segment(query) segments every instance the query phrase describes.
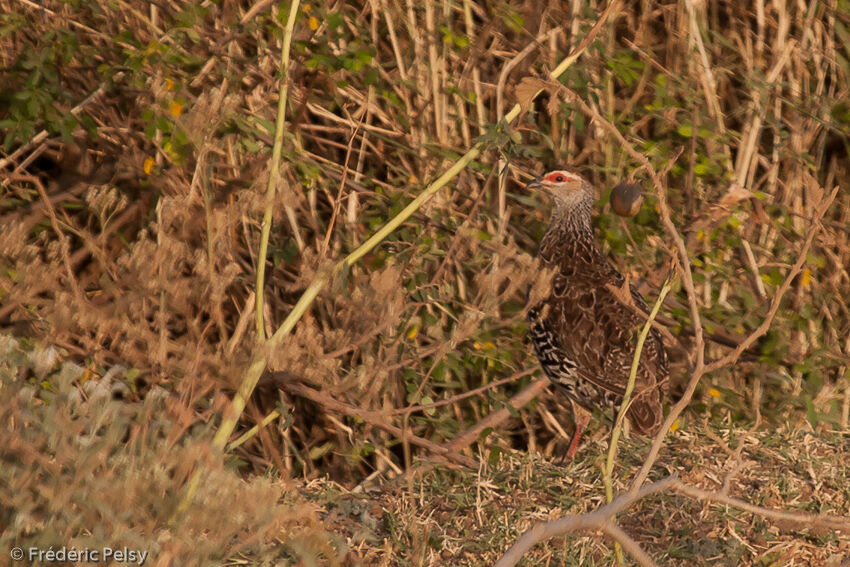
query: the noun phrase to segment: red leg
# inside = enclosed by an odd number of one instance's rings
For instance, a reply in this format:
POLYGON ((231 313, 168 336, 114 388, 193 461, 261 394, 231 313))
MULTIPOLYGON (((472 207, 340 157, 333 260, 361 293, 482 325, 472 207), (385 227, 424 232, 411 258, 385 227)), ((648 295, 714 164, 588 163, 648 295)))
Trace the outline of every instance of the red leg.
POLYGON ((590 419, 590 413, 576 404, 572 402, 575 427, 575 432, 572 438, 570 445, 566 454, 566 459, 573 459, 577 451, 581 437, 590 419))

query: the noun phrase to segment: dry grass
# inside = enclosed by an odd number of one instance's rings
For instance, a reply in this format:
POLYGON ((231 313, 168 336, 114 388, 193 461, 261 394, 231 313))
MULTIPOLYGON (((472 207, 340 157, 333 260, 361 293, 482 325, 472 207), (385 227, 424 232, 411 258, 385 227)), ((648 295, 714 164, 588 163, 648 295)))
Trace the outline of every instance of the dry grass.
MULTIPOLYGON (((412 492, 404 482, 390 485, 379 495, 351 495, 329 503, 321 497, 330 490, 327 484, 313 483, 304 488, 324 505, 323 514, 335 531, 349 538, 351 554, 366 565, 394 564, 392 554, 404 548, 410 564, 488 565, 494 563, 509 544, 534 523, 592 510, 604 503, 600 471, 605 445, 599 442, 592 450, 598 457, 560 466, 528 454, 511 453, 494 466, 482 463, 481 470, 453 472, 433 471, 418 475, 412 492), (392 542, 392 548, 374 544, 381 540, 392 542)), ((846 439, 831 435, 816 435, 793 427, 737 437, 737 431, 700 423, 693 432, 681 431, 673 435, 666 451, 665 473, 677 472, 684 482, 719 491, 727 473, 734 471, 729 492, 764 506, 810 512, 843 513, 850 504, 848 465, 846 439), (742 443, 747 446, 743 461, 731 455, 742 443), (781 482, 777 482, 776 470, 784 470, 781 482)), ((809 530, 771 522, 730 508, 697 502, 678 495, 663 494, 643 500, 620 516, 620 525, 662 565, 810 565, 839 566, 850 553, 850 541, 825 530, 809 530)), ((611 565, 613 558, 613 546, 597 535, 557 538, 536 547, 526 559, 528 565, 611 565)), ((628 481, 628 468, 643 461, 642 449, 623 455, 624 481, 628 481)), ((624 490, 628 483, 623 482, 615 489, 624 490)))
MULTIPOLYGON (((511 126, 498 122, 497 99, 510 108, 520 79, 549 70, 586 37, 603 4, 415 3, 386 0, 303 5, 295 25, 287 123, 266 269, 265 326, 270 336, 311 281, 363 242, 478 140, 487 150, 390 237, 325 288, 268 365, 319 398, 266 386, 256 392, 238 426, 243 434, 274 409, 280 414, 218 466, 207 445, 255 347, 254 284, 278 94, 277 71, 284 6, 260 3, 107 5, 0 0, 0 188, 0 321, 10 345, 1 393, 9 441, 1 453, 16 497, 1 509, 7 539, 57 543, 125 538, 158 550, 162 564, 245 557, 425 564, 448 559, 479 565, 496 557, 531 520, 592 508, 603 496, 591 446, 563 469, 546 463, 562 453, 570 426, 560 399, 545 395, 491 430, 458 457, 486 462, 480 474, 412 466, 435 455, 408 436, 443 445, 497 410, 534 379, 523 314, 527 290, 541 279, 532 256, 547 219, 546 207, 521 190, 527 174, 560 162, 579 167, 600 190, 596 230, 612 260, 654 299, 670 255, 653 194, 632 223, 611 215, 606 191, 640 167, 599 124, 569 100, 545 99, 511 126), (185 480, 198 460, 214 471, 183 523, 166 526, 185 480), (53 352, 82 370, 61 376, 42 353, 53 352), (338 495, 359 485, 371 496, 351 507, 338 495), (222 502, 246 519, 217 529, 222 502), (347 514, 358 516, 366 538, 342 529, 347 514), (406 470, 419 471, 376 495, 370 492, 406 470), (328 515, 315 514, 299 494, 318 499, 328 515), (210 546, 196 553, 190 547, 201 533, 210 546), (96 452, 80 444, 97 432, 96 452), (328 533, 344 534, 349 548, 328 533)), ((850 130, 850 13, 844 3, 681 2, 624 5, 561 81, 661 170, 683 149, 664 178, 672 212, 691 259, 701 318, 708 331, 738 340, 756 327, 798 251, 817 202, 850 174, 847 134, 850 130)), ((848 515, 846 446, 850 415, 850 242, 850 194, 843 185, 770 331, 739 365, 707 375, 660 464, 705 487, 730 466, 721 445, 707 434, 749 439, 736 485, 741 497, 770 507, 828 507, 848 515)), ((712 564, 826 564, 846 551, 846 539, 781 531, 750 517, 664 495, 631 510, 621 522, 660 562, 712 564), (683 522, 680 531, 662 528, 668 511, 683 522)), ((676 383, 686 380, 690 319, 684 290, 674 290, 661 312, 678 344, 670 344, 676 383)), ((536 549, 542 562, 607 565, 611 547, 600 538, 536 549)), ((621 488, 640 461, 641 441, 632 439, 614 475, 621 488)), ((611 425, 597 415, 597 445, 611 425)), ((707 356, 722 356, 727 347, 713 344, 707 356)))

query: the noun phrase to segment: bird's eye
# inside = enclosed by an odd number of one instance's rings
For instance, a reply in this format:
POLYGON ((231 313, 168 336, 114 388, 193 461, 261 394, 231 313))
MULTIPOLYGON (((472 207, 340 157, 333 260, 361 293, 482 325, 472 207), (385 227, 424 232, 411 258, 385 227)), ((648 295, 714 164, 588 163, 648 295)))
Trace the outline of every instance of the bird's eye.
POLYGON ((565 181, 565 177, 561 175, 559 175, 555 177, 555 181, 557 182, 561 182, 565 181))

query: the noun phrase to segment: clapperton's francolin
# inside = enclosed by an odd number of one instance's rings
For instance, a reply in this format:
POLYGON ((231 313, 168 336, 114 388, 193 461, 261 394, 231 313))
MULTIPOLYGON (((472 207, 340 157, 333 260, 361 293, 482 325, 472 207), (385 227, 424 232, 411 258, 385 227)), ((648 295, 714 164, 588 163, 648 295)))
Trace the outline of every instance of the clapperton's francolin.
MULTIPOLYGON (((545 373, 554 385, 570 399, 575 416, 576 430, 567 453, 568 458, 574 457, 582 432, 589 420, 589 409, 596 407, 618 410, 627 385, 635 349, 634 333, 645 321, 633 309, 618 299, 615 290, 622 288, 625 280, 602 252, 595 240, 591 224, 591 212, 594 201, 593 188, 587 180, 572 171, 558 168, 532 180, 526 187, 544 191, 550 195, 553 203, 550 226, 540 242, 539 253, 544 264, 554 272, 548 297, 530 307, 528 314, 531 341, 545 373)), ((654 434, 662 420, 662 398, 665 393, 668 373, 667 355, 659 333, 653 329, 647 338, 640 358, 634 392, 626 414, 633 429, 642 434, 654 434)), ((630 286, 630 295, 635 305, 646 312, 646 306, 641 296, 630 286)))

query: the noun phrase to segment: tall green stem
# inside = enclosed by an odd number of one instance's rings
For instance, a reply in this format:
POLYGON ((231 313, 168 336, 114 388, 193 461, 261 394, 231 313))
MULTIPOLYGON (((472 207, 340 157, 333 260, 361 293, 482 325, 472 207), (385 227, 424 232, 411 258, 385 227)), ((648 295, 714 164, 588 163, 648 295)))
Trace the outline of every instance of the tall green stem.
POLYGON ((280 174, 280 165, 285 127, 286 104, 288 95, 291 41, 300 0, 293 0, 286 23, 283 36, 283 42, 280 66, 280 77, 279 96, 271 164, 266 193, 266 201, 262 225, 257 265, 256 294, 255 308, 256 312, 257 335, 260 341, 265 338, 264 309, 264 291, 265 269, 268 250, 268 244, 273 216, 274 197, 280 174))

